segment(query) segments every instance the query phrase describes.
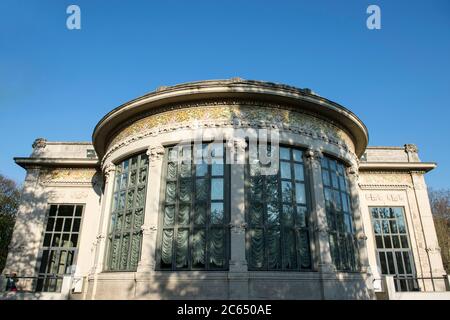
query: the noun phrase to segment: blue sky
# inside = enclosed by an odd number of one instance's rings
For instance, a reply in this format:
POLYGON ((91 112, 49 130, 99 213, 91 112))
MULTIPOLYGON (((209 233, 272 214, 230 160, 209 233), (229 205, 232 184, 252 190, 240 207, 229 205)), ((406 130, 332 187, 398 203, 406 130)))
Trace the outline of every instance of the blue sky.
POLYGON ((196 80, 238 77, 277 82, 308 88, 351 109, 366 123, 370 133, 370 145, 390 145, 417 144, 423 161, 436 161, 439 167, 427 175, 428 185, 437 188, 450 188, 450 121, 450 1, 349 1, 232 1, 163 1, 1 0, 0 9, 0 172, 20 182, 24 177, 24 170, 13 163, 13 156, 29 156, 33 139, 40 136, 55 141, 89 141, 95 125, 102 116, 116 106, 161 86, 196 80), (66 7, 75 3, 81 7, 82 30, 66 29, 66 7), (381 7, 382 30, 367 30, 366 25, 366 9, 372 3, 381 7))

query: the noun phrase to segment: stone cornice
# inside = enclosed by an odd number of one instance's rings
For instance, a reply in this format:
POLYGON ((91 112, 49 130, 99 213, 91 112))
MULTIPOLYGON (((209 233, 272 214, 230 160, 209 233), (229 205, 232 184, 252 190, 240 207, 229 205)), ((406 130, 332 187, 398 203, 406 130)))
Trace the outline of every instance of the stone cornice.
POLYGON ((428 172, 436 168, 437 164, 430 162, 360 162, 359 167, 359 171, 373 171, 377 170, 382 171, 386 170, 397 171, 413 171, 428 172))
POLYGON ((97 153, 101 159, 106 151, 106 146, 114 130, 125 122, 142 114, 170 104, 189 103, 195 101, 202 101, 214 99, 220 100, 227 99, 246 99, 261 102, 276 103, 293 106, 297 111, 311 112, 315 115, 326 119, 329 123, 345 129, 353 138, 358 156, 362 155, 368 141, 368 134, 367 129, 359 118, 341 105, 314 94, 309 89, 300 89, 283 85, 258 81, 250 81, 234 78, 230 80, 204 81, 179 85, 171 87, 165 87, 124 104, 113 110, 100 120, 93 133, 93 141, 97 153))
POLYGON ((14 160, 17 164, 26 169, 33 167, 70 167, 93 168, 99 168, 100 162, 96 159, 71 158, 35 158, 15 157, 14 160))

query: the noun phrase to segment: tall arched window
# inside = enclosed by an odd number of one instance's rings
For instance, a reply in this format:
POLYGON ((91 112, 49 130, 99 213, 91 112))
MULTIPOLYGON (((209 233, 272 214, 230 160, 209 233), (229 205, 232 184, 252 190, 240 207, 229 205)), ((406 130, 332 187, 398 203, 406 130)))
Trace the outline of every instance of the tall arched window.
POLYGON ((279 169, 277 173, 270 175, 262 174, 259 163, 248 163, 246 173, 246 221, 248 226, 247 233, 247 258, 249 265, 249 270, 282 270, 291 271, 309 270, 311 266, 309 223, 309 194, 306 182, 302 151, 294 148, 279 147, 279 169))
POLYGON ((228 169, 225 163, 224 147, 222 143, 212 143, 199 145, 188 145, 168 148, 165 153, 162 202, 160 217, 157 256, 157 268, 161 270, 224 270, 228 269, 229 243, 229 192, 228 169))
POLYGON ((132 157, 122 162, 116 166, 113 196, 113 200, 111 212, 111 221, 109 231, 109 252, 107 269, 111 271, 135 271, 139 260, 141 243, 142 237, 141 230, 144 220, 144 215, 148 169, 148 156, 144 153, 132 157))
POLYGON ((347 179, 345 167, 341 162, 330 157, 324 156, 321 161, 322 177, 326 207, 326 212, 329 231, 329 241, 332 259, 337 269, 343 271, 357 271, 358 267, 358 256, 354 225, 349 186, 347 179))

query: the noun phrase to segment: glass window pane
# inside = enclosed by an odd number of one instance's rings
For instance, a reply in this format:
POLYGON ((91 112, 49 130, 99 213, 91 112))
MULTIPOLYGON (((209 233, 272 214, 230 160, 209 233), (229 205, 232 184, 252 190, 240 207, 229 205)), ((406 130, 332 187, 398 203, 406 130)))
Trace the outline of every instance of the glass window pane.
POLYGON ((276 204, 272 204, 271 203, 267 204, 267 223, 271 225, 275 224, 279 224, 279 208, 277 202, 276 204))
POLYGON ((269 229, 267 232, 267 246, 268 262, 268 266, 269 270, 272 269, 277 269, 281 268, 280 253, 281 255, 280 244, 280 229, 278 228, 272 228, 274 229, 269 229))
POLYGON ((224 193, 224 189, 223 180, 222 178, 213 178, 215 179, 211 179, 211 200, 223 200, 224 193))
POLYGON ((290 160, 290 152, 289 148, 281 147, 280 148, 280 159, 283 160, 290 160))
POLYGON ((322 179, 324 186, 330 186, 330 181, 329 172, 326 170, 322 170, 322 179))
POLYGON ((297 149, 293 149, 293 157, 294 161, 301 162, 303 161, 303 153, 302 151, 297 149))
POLYGON ((292 205, 283 205, 283 219, 284 225, 289 226, 293 226, 294 224, 294 209, 292 205))
POLYGON ((297 204, 297 211, 296 224, 301 227, 306 227, 307 207, 305 206, 298 206, 297 204))
POLYGON ((283 267, 286 269, 297 269, 297 263, 296 240, 295 231, 289 228, 284 230, 284 239, 283 244, 284 248, 283 253, 284 251, 283 262, 283 267))
POLYGON ((294 164, 294 168, 295 178, 297 180, 303 181, 304 179, 304 170, 303 165, 299 164, 294 164))
POLYGON ((164 226, 171 226, 174 224, 175 212, 175 206, 165 206, 164 212, 164 216, 163 221, 164 226))
POLYGON ((259 225, 263 223, 263 207, 261 202, 250 202, 249 208, 250 222, 250 223, 255 225, 259 225))
POLYGON ((283 202, 291 203, 292 201, 292 183, 288 181, 282 181, 282 194, 283 202))
POLYGON ((298 243, 300 254, 300 262, 302 269, 309 269, 311 266, 311 261, 309 245, 309 239, 308 234, 306 230, 303 230, 299 232, 299 239, 298 243))
POLYGON ((188 230, 184 229, 178 229, 178 233, 176 243, 176 268, 178 269, 187 268, 188 266, 188 244, 189 234, 188 230))
POLYGON ((211 203, 211 223, 214 224, 221 224, 223 223, 224 211, 224 207, 222 202, 213 202, 215 203, 211 203))
POLYGON ((57 231, 61 231, 63 226, 64 218, 57 218, 56 220, 55 229, 53 230, 57 231))
POLYGON ((163 236, 161 246, 161 268, 171 268, 172 266, 172 260, 173 234, 173 230, 164 230, 163 232, 163 236))
POLYGON ((57 212, 57 210, 58 206, 56 205, 51 205, 50 208, 49 212, 49 216, 52 217, 56 216, 57 212))
POLYGON ((179 206, 177 223, 180 225, 187 225, 189 224, 190 208, 190 204, 180 204, 179 206))
POLYGON ((179 193, 179 201, 182 202, 191 202, 192 188, 192 183, 191 179, 182 179, 180 180, 179 193))
POLYGON ((393 253, 391 252, 386 252, 387 262, 388 262, 389 274, 395 274, 396 272, 395 268, 394 263, 393 253))
POLYGON ((211 269, 223 268, 225 263, 225 240, 224 233, 223 229, 215 228, 211 229, 210 228, 209 247, 208 245, 209 255, 209 265, 211 269))
POLYGON ((253 268, 260 269, 264 267, 264 234, 262 229, 254 229, 250 230, 250 254, 251 256, 250 263, 253 268))
POLYGON ((206 201, 208 197, 208 184, 206 179, 196 179, 196 191, 195 193, 197 202, 198 201, 206 201))
POLYGON ((170 180, 175 180, 177 177, 177 163, 175 162, 169 162, 167 166, 167 179, 170 180))
POLYGON ((206 203, 196 203, 195 206, 194 219, 194 223, 198 225, 202 225, 206 223, 206 209, 207 211, 206 203))
POLYGON ((280 168, 281 174, 281 178, 286 179, 290 179, 291 177, 291 167, 289 162, 282 161, 281 164, 280 168))
POLYGON ((208 165, 206 163, 196 164, 196 176, 198 177, 205 176, 207 174, 208 170, 208 165))
POLYGON ((305 187, 303 183, 297 183, 295 184, 296 188, 296 201, 297 203, 306 204, 306 202, 305 187))
POLYGON ((381 265, 382 274, 389 274, 388 271, 386 259, 385 253, 383 252, 379 252, 380 265, 381 265))
POLYGON ((212 164, 211 168, 213 177, 214 176, 223 176, 224 174, 224 166, 223 164, 219 164, 215 163, 216 164, 212 164))
POLYGON ((192 242, 192 264, 193 268, 204 268, 205 266, 205 251, 206 247, 205 234, 205 230, 201 229, 199 229, 194 232, 192 242))
POLYGON ((69 217, 74 215, 74 206, 72 205, 60 205, 58 211, 58 216, 60 216, 69 217))

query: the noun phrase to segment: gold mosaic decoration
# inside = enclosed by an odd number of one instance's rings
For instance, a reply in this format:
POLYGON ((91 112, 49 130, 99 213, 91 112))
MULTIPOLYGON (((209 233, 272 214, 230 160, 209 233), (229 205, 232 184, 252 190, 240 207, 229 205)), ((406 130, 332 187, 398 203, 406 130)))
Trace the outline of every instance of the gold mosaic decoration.
POLYGON ((40 177, 40 181, 46 183, 91 183, 93 178, 96 173, 96 169, 86 168, 54 168, 52 169, 45 169, 41 170, 40 177))
POLYGON ((297 127, 310 132, 320 137, 324 136, 342 142, 352 149, 354 148, 353 142, 347 133, 335 126, 325 121, 313 116, 287 109, 259 106, 236 105, 224 105, 210 106, 190 107, 167 111, 145 117, 135 121, 125 128, 118 132, 109 144, 110 147, 122 142, 128 138, 157 127, 174 125, 178 126, 182 123, 205 122, 216 121, 220 122, 227 121, 231 123, 236 120, 250 122, 263 122, 279 125, 277 126, 287 125, 291 127, 297 127))
POLYGON ((359 180, 360 184, 369 185, 411 185, 412 183, 411 177, 408 173, 388 172, 381 172, 377 173, 373 172, 363 172, 359 171, 359 180))

